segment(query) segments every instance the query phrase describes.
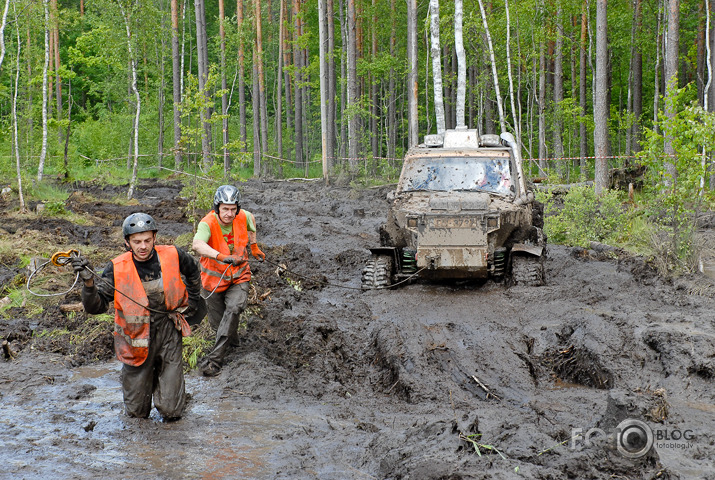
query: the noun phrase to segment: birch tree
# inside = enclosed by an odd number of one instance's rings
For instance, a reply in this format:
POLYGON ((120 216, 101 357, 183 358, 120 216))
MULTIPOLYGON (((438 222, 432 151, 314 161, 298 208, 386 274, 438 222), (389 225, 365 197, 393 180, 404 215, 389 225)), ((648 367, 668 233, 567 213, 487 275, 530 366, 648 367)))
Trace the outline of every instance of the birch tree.
POLYGON ((1 71, 3 61, 5 56, 6 48, 4 38, 4 32, 6 27, 6 23, 10 1, 11 0, 5 0, 5 3, 2 16, 0 20, 0 69, 1 71))
POLYGON ((48 118, 48 70, 50 57, 49 34, 50 28, 48 0, 43 0, 44 18, 44 54, 42 92, 42 144, 38 167, 37 181, 42 181, 47 152, 48 118))
POLYGON ((136 61, 132 46, 132 36, 130 26, 130 13, 120 2, 119 6, 124 20, 126 32, 127 40, 128 57, 131 73, 131 92, 133 93, 135 102, 135 113, 133 129, 133 162, 132 173, 128 191, 127 198, 131 199, 135 190, 137 181, 138 163, 139 152, 138 148, 140 115, 141 111, 141 98, 137 86, 137 76, 136 61))
POLYGON ((607 36, 607 0, 597 0, 596 31, 596 55, 594 121, 595 177, 595 193, 600 196, 608 187, 608 115, 607 92, 608 85, 607 72, 608 53, 607 36))
POLYGON ((440 42, 439 0, 430 0, 429 4, 430 14, 430 29, 432 69, 433 77, 434 104, 437 130, 437 134, 443 134, 445 130, 445 116, 443 94, 443 89, 441 67, 440 42))
POLYGON ((347 14, 348 34, 347 57, 347 88, 348 92, 347 96, 348 134, 348 153, 350 169, 351 173, 356 172, 358 165, 358 116, 356 110, 358 102, 357 68, 356 25, 356 19, 355 0, 347 0, 347 14))

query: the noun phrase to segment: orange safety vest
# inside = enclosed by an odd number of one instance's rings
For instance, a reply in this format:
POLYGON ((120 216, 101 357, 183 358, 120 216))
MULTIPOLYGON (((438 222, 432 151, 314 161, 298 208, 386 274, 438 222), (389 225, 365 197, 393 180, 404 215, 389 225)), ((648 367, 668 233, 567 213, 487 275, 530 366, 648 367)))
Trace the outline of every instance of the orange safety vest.
POLYGON ((251 275, 246 248, 248 244, 247 217, 244 210, 240 210, 233 221, 234 248, 232 254, 223 235, 217 218, 211 210, 201 221, 209 225, 211 234, 207 244, 222 254, 239 257, 242 261, 239 266, 233 266, 220 262, 213 258, 202 256, 200 259, 201 277, 203 288, 208 291, 215 291, 220 292, 226 290, 232 283, 242 283, 250 281, 251 275))
MULTIPOLYGON (((127 252, 113 259, 115 285, 121 285, 120 289, 126 296, 114 291, 115 322, 114 341, 117 358, 124 363, 133 366, 141 366, 147 358, 150 338, 150 311, 146 308, 149 303, 144 287, 139 277, 132 256, 132 252, 127 252), (131 297, 134 301, 126 297, 131 297)), ((188 293, 180 274, 178 252, 174 246, 168 245, 156 245, 155 250, 159 259, 167 313, 188 305, 188 293)))

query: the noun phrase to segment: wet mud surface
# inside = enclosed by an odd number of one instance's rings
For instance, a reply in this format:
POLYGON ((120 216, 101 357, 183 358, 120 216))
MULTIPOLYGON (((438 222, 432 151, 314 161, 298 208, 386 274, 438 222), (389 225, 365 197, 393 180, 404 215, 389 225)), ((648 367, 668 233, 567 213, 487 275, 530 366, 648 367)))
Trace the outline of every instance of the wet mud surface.
MULTIPOLYGON (((15 359, 0 359, 0 478, 101 478, 111 480, 139 476, 167 479, 302 478, 341 479, 610 479, 712 479, 715 450, 715 296, 712 281, 699 275, 669 283, 657 277, 644 261, 549 245, 546 286, 526 287, 490 283, 416 283, 394 290, 360 291, 360 273, 371 247, 380 243, 377 228, 387 215, 386 188, 362 190, 323 186, 317 183, 251 182, 242 185, 243 207, 256 214, 259 241, 269 261, 251 264, 260 305, 219 377, 205 378, 192 371, 186 376, 190 399, 183 420, 165 424, 154 414, 148 421, 123 416, 118 362, 113 358, 109 323, 81 314, 62 313, 58 305, 79 300, 75 290, 38 314, 14 307, 0 317, 0 337, 10 343, 15 359), (630 459, 617 450, 617 426, 625 419, 642 420, 653 431, 655 447, 646 456, 630 459), (53 327, 71 331, 80 322, 96 322, 96 336, 81 343, 62 345, 38 333, 53 327), (587 443, 578 433, 593 435, 587 443)), ((162 239, 170 239, 191 231, 178 181, 144 181, 139 190, 139 205, 119 206, 110 199, 122 192, 79 189, 67 201, 67 209, 92 218, 83 226, 52 218, 2 219, 4 235, 30 235, 33 229, 59 245, 92 245, 92 262, 99 267, 122 251, 118 235, 122 218, 135 211, 146 210, 160 223, 162 239)), ((19 258, 2 258, 0 285, 5 292, 21 273, 19 258)))

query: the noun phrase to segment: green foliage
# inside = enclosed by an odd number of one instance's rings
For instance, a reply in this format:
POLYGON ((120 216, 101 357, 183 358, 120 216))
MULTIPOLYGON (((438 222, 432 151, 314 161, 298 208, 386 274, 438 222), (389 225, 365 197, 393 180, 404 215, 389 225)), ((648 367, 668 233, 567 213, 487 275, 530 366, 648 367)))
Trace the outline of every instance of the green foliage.
POLYGON ((65 202, 50 202, 45 204, 45 208, 44 212, 48 215, 53 216, 57 216, 62 215, 66 213, 65 202))
POLYGON ((647 168, 647 180, 644 190, 646 203, 645 214, 653 229, 649 232, 651 246, 659 268, 664 272, 678 273, 693 271, 700 251, 694 241, 697 228, 697 215, 704 208, 712 208, 714 197, 712 192, 700 186, 708 184, 707 162, 703 161, 703 152, 715 151, 715 113, 705 111, 692 100, 695 86, 691 84, 681 89, 675 89, 666 100, 665 110, 675 112, 671 117, 660 114, 656 129, 646 129, 646 137, 640 157, 647 168), (664 147, 668 141, 672 146, 673 155, 667 155, 664 147))
POLYGON ((563 197, 563 206, 557 206, 552 192, 539 195, 539 200, 546 204, 545 232, 551 242, 577 246, 588 247, 590 241, 609 242, 616 243, 624 222, 625 216, 619 193, 615 191, 607 191, 597 198, 593 188, 588 186, 578 186, 570 189, 568 193, 563 197))

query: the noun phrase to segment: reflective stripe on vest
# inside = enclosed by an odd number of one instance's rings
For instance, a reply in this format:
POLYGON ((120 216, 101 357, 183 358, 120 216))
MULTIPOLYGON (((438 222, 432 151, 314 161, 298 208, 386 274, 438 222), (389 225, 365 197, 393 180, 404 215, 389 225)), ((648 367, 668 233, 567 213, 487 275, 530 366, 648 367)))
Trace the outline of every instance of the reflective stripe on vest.
POLYGON ((201 221, 207 224, 210 228, 211 233, 208 241, 208 245, 222 254, 235 256, 243 260, 239 266, 230 266, 215 259, 202 256, 200 259, 201 277, 203 288, 208 291, 213 291, 215 287, 217 292, 225 291, 232 283, 241 283, 250 281, 251 275, 246 248, 248 244, 247 218, 244 210, 240 210, 234 219, 232 224, 234 240, 233 255, 224 237, 218 220, 213 211, 209 212, 201 221))
MULTIPOLYGON (((113 260, 115 285, 126 295, 114 292, 115 322, 114 341, 117 358, 125 364, 136 366, 142 365, 147 358, 149 345, 151 313, 146 307, 149 302, 144 288, 136 269, 131 252, 126 252, 113 260)), ((156 245, 155 249, 160 263, 166 310, 169 312, 188 305, 188 294, 180 274, 178 252, 174 246, 164 245, 156 245)))

